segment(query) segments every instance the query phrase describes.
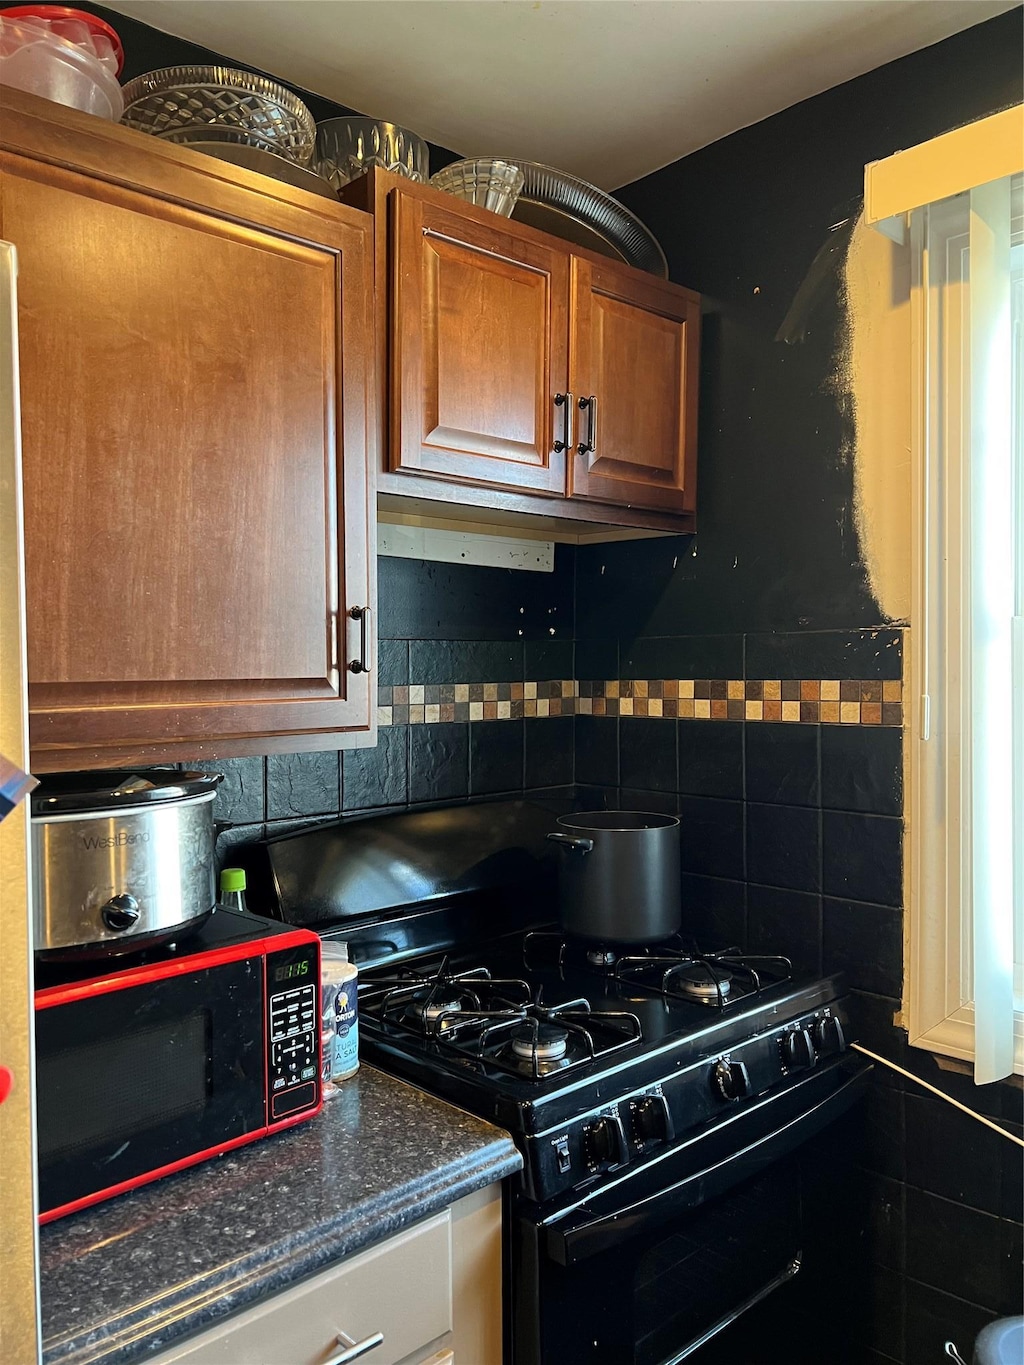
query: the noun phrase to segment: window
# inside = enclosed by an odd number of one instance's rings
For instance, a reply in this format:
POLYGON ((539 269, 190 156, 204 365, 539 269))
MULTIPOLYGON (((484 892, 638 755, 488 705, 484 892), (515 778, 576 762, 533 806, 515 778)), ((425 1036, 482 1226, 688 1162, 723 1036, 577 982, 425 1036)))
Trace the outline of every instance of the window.
POLYGON ((913 1044, 974 1061, 979 1084, 1024 1069, 1024 513, 1024 176, 997 179, 914 210, 911 217, 916 396, 914 585, 906 693, 908 757, 907 855, 909 924, 906 1017, 913 1044))

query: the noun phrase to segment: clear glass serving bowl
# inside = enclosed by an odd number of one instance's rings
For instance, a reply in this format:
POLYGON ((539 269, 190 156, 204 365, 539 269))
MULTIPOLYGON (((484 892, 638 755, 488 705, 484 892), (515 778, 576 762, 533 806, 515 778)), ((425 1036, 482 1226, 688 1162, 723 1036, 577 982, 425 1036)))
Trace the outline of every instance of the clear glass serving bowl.
POLYGON ((466 201, 506 217, 511 215, 524 184, 524 174, 517 164, 493 158, 463 159, 452 163, 430 178, 431 185, 466 201))
POLYGON ((323 121, 316 125, 316 145, 314 169, 337 189, 360 177, 373 165, 421 183, 427 182, 429 170, 429 151, 426 142, 416 134, 395 124, 363 117, 341 117, 323 121))
POLYGON ((135 129, 174 141, 210 140, 255 145, 306 167, 312 157, 316 126, 311 112, 295 94, 276 82, 244 70, 217 66, 186 66, 160 69, 136 78, 123 88, 125 107, 122 122, 135 129))

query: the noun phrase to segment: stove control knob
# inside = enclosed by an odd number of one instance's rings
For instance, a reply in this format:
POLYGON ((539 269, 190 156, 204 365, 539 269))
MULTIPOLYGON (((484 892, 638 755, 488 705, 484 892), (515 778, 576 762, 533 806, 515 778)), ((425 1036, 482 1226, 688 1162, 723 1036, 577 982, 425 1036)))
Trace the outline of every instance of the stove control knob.
POLYGON ((843 1052, 846 1047, 846 1040, 841 1020, 836 1016, 829 1015, 821 1018, 814 1025, 813 1036, 814 1042, 819 1051, 826 1052, 843 1052))
POLYGON ((673 1126, 667 1100, 661 1095, 652 1094, 642 1096, 631 1103, 633 1136, 638 1145, 651 1141, 670 1141, 673 1136, 673 1126))
POLYGON ((624 1135, 621 1122, 617 1116, 602 1116, 584 1128, 584 1148, 587 1160, 591 1165, 622 1164, 627 1160, 624 1135))
POLYGON ((736 1100, 750 1093, 750 1079, 746 1066, 740 1062, 731 1062, 723 1058, 715 1066, 712 1073, 713 1083, 721 1095, 727 1100, 736 1100))
POLYGON ((781 1047, 783 1064, 788 1068, 811 1068, 816 1064, 817 1054, 809 1030, 805 1028, 798 1028, 782 1034, 781 1047))

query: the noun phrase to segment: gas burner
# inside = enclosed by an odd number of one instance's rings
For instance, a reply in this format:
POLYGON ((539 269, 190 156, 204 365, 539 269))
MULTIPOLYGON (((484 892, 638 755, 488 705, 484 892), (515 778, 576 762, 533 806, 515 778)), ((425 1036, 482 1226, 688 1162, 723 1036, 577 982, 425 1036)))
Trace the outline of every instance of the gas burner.
POLYGON ((724 1000, 730 993, 733 974, 724 968, 713 969, 709 966, 699 963, 691 967, 684 967, 665 973, 665 978, 670 984, 672 990, 683 998, 700 1003, 717 1003, 724 1000))
POLYGON ((527 1062, 532 1066, 561 1061, 565 1057, 568 1047, 569 1032, 552 1024, 533 1020, 514 1032, 511 1039, 511 1051, 519 1059, 527 1062))
POLYGON ((456 1024, 463 1009, 463 998, 451 993, 441 994, 431 990, 421 998, 411 1000, 405 1010, 406 1017, 422 1026, 425 1032, 442 1031, 456 1024))
POLYGON ((667 946, 658 946, 642 954, 620 958, 613 971, 618 980, 652 991, 664 997, 721 1009, 739 998, 755 995, 765 986, 786 980, 792 975, 792 963, 785 957, 743 954, 735 947, 718 953, 708 954, 667 946))
POLYGON ((610 968, 614 966, 617 960, 617 955, 612 949, 604 948, 592 948, 587 950, 585 955, 588 965, 598 968, 610 968))

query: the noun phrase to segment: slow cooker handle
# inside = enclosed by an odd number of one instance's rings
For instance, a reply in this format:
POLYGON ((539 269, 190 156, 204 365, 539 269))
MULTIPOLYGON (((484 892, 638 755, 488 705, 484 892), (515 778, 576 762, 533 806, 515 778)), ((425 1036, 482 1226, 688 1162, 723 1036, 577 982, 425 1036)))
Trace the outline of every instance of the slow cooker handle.
POLYGON ((594 847, 594 841, 588 838, 571 836, 563 833, 552 832, 546 835, 546 839, 559 844, 571 850, 584 854, 591 852, 594 847))

